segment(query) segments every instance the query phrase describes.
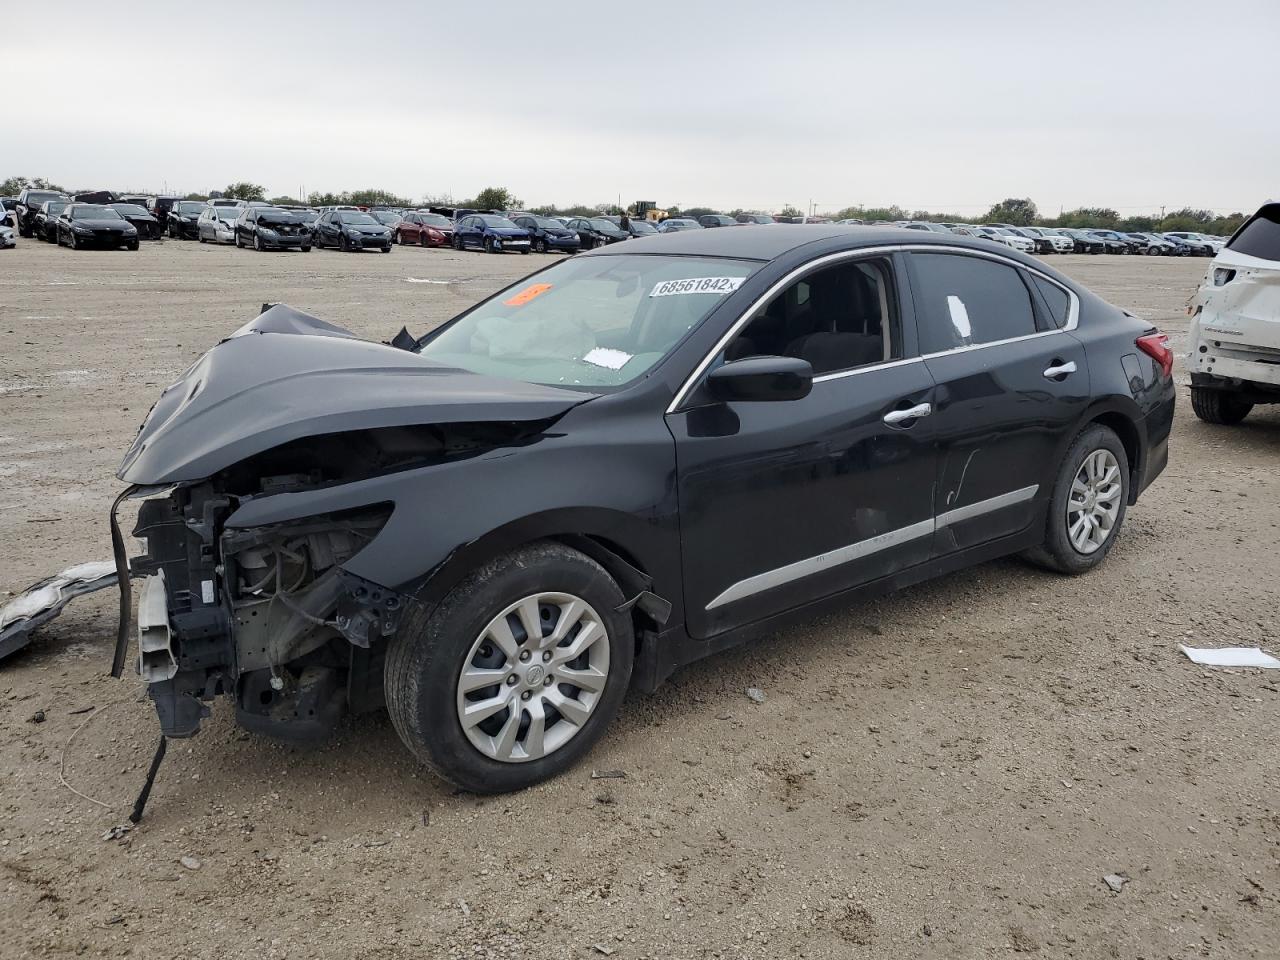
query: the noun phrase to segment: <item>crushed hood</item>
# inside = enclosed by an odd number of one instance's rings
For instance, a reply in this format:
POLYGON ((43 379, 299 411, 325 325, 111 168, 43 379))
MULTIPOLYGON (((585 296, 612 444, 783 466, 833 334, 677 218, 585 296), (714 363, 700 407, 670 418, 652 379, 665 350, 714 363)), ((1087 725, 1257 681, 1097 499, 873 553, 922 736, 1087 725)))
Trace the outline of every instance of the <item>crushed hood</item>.
POLYGON ((116 476, 133 484, 159 484, 203 479, 254 454, 309 436, 393 426, 552 419, 592 397, 587 393, 484 376, 437 364, 409 351, 360 339, 350 331, 282 305, 272 307, 203 355, 158 399, 125 456, 116 476))

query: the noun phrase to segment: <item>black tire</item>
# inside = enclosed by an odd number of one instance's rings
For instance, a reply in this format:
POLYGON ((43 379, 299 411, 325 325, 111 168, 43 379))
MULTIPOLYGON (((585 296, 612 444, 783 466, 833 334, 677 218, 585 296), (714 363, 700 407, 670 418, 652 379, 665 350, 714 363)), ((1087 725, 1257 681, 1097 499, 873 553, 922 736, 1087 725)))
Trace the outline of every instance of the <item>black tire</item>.
POLYGON ((543 254, 547 253, 547 249, 545 240, 541 238, 538 238, 533 241, 533 246, 536 252, 543 254))
POLYGON ((238 230, 235 235, 234 243, 237 249, 242 249, 243 247, 240 236, 238 230))
POLYGON ((388 711, 395 729, 411 752, 441 778, 475 793, 499 793, 522 789, 564 772, 588 752, 614 717, 626 693, 634 658, 634 632, 629 614, 615 612, 625 599, 619 587, 598 563, 575 550, 555 542, 539 542, 490 561, 458 584, 428 616, 418 607, 406 616, 388 648, 384 677, 388 711), (567 592, 585 600, 597 613, 608 632, 610 658, 608 677, 600 700, 580 730, 560 748, 539 759, 505 763, 482 754, 467 737, 458 718, 456 682, 472 644, 499 611, 521 598, 546 591, 567 592))
POLYGON ((127 246, 127 250, 135 252, 139 250, 139 242, 135 240, 128 244, 127 246))
POLYGON ((309 253, 312 248, 310 245, 304 245, 300 247, 301 252, 305 253, 309 253))
POLYGON ((1028 551, 1025 555, 1031 561, 1047 569, 1064 574, 1077 575, 1090 571, 1102 563, 1119 537, 1126 514, 1130 488, 1130 467, 1127 454, 1119 438, 1110 428, 1094 423, 1085 428, 1072 443, 1059 469, 1050 498, 1044 538, 1041 545, 1028 551), (1119 464, 1121 492, 1118 512, 1109 536, 1093 553, 1082 553, 1075 548, 1068 535, 1067 506, 1073 483, 1086 458, 1094 452, 1103 449, 1109 451, 1119 464))
POLYGON ((404 241, 401 232, 397 229, 393 235, 393 243, 403 245, 404 241))
POLYGON ((70 232, 68 245, 71 250, 78 250, 79 248, 78 240, 74 232, 70 232))
POLYGON ((393 247, 389 244, 381 248, 381 252, 385 254, 389 254, 393 247))
POLYGON ((1228 391, 1192 386, 1191 395, 1193 412, 1201 420, 1207 423, 1219 425, 1235 425, 1243 421, 1255 405, 1228 391))
POLYGON ((483 246, 485 254, 492 254, 496 253, 495 246, 492 238, 488 238, 486 237, 483 242, 483 246))
POLYGON ((254 250, 258 252, 263 252, 264 248, 259 235, 255 232, 253 244, 254 250))

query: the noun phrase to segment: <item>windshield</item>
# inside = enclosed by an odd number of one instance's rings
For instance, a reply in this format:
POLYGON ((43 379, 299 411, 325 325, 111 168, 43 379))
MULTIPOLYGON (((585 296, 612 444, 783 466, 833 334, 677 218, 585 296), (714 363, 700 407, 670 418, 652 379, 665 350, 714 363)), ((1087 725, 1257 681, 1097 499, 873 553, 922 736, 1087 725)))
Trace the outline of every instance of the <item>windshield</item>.
POLYGON ((534 221, 537 226, 544 229, 563 230, 565 225, 562 222, 548 218, 542 217, 533 217, 534 221))
POLYGON ((420 348, 421 354, 443 364, 482 374, 551 385, 591 387, 619 386, 635 380, 651 368, 752 272, 754 264, 723 259, 634 255, 572 258, 536 275, 527 284, 506 290, 441 330, 420 348))
POLYGON ((619 227, 607 219, 601 217, 599 218, 592 218, 587 221, 590 225, 599 230, 607 232, 617 232, 619 227))
POLYGON ((484 224, 491 227, 507 229, 519 229, 514 222, 505 217, 494 215, 483 215, 478 217, 484 224))
POLYGON ((319 214, 313 210, 297 210, 292 212, 298 217, 309 223, 313 222, 318 218, 319 214))
POLYGON ((179 213, 185 215, 197 215, 201 213, 206 205, 205 203, 194 201, 184 201, 176 204, 176 208, 179 213))
POLYGON ((339 222, 346 224, 371 225, 380 225, 374 218, 362 212, 354 211, 340 211, 335 215, 339 222))
POLYGON ((123 219, 117 211, 109 207, 98 205, 82 205, 74 206, 71 213, 72 219, 123 219))
POLYGON ((29 207, 35 207, 46 201, 62 198, 60 194, 56 192, 42 191, 28 191, 26 202, 29 207))
POLYGON ((145 216, 149 215, 147 211, 140 206, 133 204, 113 204, 112 207, 123 215, 128 216, 145 216))
POLYGON ((1012 232, 1004 228, 991 227, 989 228, 982 228, 996 234, 1004 236, 1009 236, 1013 235, 1012 232))
POLYGON ((630 227, 632 232, 638 234, 652 234, 657 232, 655 227, 646 221, 637 221, 631 221, 630 227))
POLYGON ((438 214, 420 214, 420 219, 424 225, 439 227, 446 227, 451 225, 451 221, 447 218, 438 214))
POLYGON ((372 214, 375 219, 384 224, 389 225, 393 224, 402 219, 400 214, 389 211, 377 211, 372 214))
POLYGON ((60 214, 68 204, 64 201, 47 201, 41 206, 48 214, 53 215, 60 214))

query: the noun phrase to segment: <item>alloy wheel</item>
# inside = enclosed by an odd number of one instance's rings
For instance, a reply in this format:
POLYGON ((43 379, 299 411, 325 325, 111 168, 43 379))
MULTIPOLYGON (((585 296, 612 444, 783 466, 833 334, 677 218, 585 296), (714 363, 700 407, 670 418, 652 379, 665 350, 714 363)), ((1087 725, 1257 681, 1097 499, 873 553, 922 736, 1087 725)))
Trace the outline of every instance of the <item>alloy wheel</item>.
POLYGON ((560 749, 582 730, 598 706, 609 678, 610 643, 603 620, 585 600, 567 593, 545 592, 522 598, 496 615, 475 640, 463 662, 456 686, 457 715, 463 731, 472 745, 489 759, 509 763, 535 761, 560 749))
POLYGON ((1096 449, 1085 457, 1072 484, 1066 507, 1066 520, 1068 537, 1075 550, 1086 555, 1094 553, 1102 547, 1112 535, 1120 511, 1123 488, 1120 466, 1115 455, 1108 449, 1096 449))

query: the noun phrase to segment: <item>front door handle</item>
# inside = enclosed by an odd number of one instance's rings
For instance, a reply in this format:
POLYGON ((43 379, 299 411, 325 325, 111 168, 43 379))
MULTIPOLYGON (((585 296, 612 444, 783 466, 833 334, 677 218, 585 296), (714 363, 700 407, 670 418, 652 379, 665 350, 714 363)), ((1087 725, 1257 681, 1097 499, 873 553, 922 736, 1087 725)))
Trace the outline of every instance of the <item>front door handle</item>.
POLYGON ((886 425, 895 426, 921 418, 929 416, 932 412, 932 407, 930 403, 924 402, 904 410, 893 410, 885 414, 882 419, 886 425))
POLYGON ((1043 376, 1048 379, 1053 380, 1060 380, 1068 375, 1077 371, 1077 364, 1073 361, 1062 363, 1056 361, 1043 371, 1043 376))

